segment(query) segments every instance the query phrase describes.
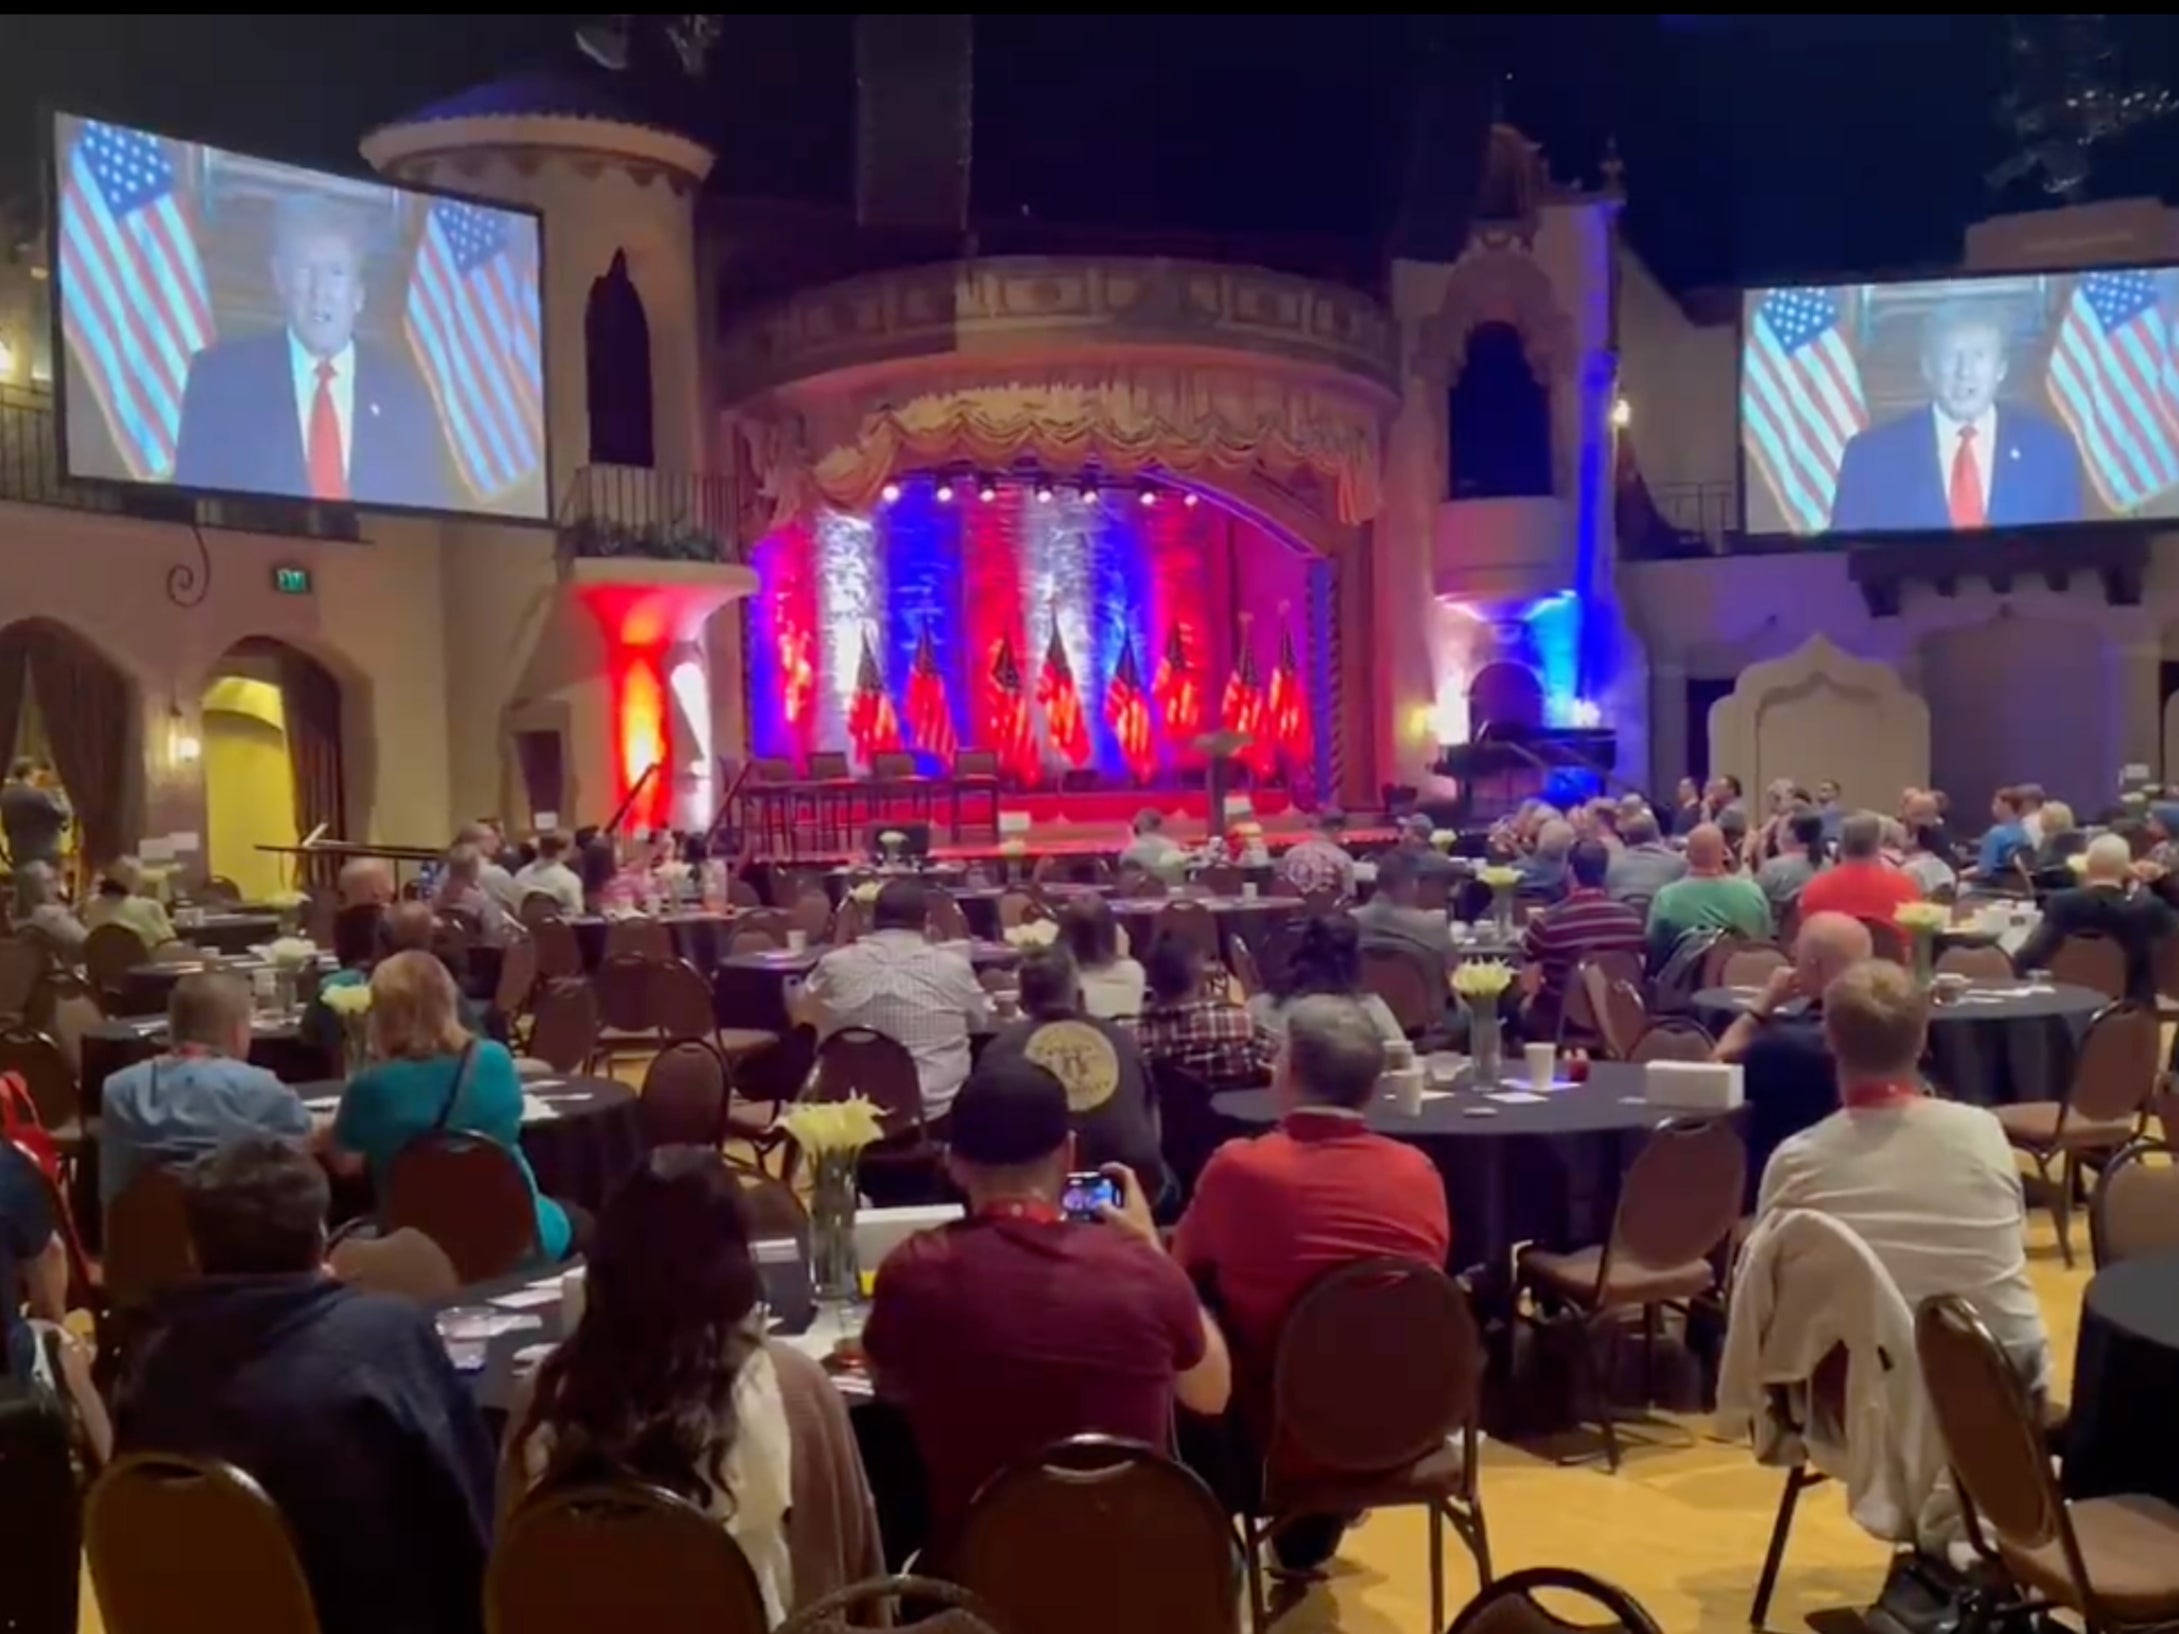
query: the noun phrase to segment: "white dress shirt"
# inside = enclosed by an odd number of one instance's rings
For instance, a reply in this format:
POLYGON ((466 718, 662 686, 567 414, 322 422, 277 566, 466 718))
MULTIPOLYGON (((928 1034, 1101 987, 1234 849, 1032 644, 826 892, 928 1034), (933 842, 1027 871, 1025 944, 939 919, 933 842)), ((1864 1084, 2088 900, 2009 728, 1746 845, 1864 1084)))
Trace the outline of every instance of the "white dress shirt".
MULTIPOLYGON (((344 479, 350 468, 354 399, 355 351, 352 342, 330 359, 334 371, 328 383, 340 436, 342 468, 344 479)), ((301 442, 307 467, 312 417, 317 394, 319 359, 290 332, 288 337, 292 371, 295 385, 301 442)))
POLYGON ((902 1043, 916 1063, 926 1119, 944 1116, 971 1070, 970 1033, 988 1024, 990 1004, 969 960, 957 951, 929 944, 919 932, 885 928, 825 953, 804 983, 803 998, 821 1007, 821 1037, 848 1027, 868 1027, 902 1043))
POLYGON ((1995 456, 1995 434, 1996 412, 1994 407, 1987 408, 1971 422, 1954 420, 1933 403, 1932 414, 1935 427, 1941 487, 1949 498, 1953 470, 1960 446, 1962 429, 1971 429, 1974 434, 1969 445, 1970 457, 1976 471, 1984 516, 1988 516, 1995 456))

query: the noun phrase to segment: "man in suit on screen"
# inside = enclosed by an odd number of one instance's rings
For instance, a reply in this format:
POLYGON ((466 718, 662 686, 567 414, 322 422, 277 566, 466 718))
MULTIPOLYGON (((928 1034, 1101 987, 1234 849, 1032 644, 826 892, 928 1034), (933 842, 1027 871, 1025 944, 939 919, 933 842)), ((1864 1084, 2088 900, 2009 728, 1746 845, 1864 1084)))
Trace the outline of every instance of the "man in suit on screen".
POLYGON ((1964 302, 1945 302, 1931 313, 1922 332, 1921 373, 1930 393, 1930 405, 1857 433, 1844 449, 1831 519, 1831 531, 1971 530, 2080 520, 2083 512, 2081 460, 2072 438, 2058 424, 2014 402, 1997 401, 2008 371, 2005 328, 1993 312, 1964 302))
POLYGON ((285 321, 280 329, 219 342, 195 355, 184 395, 174 481, 181 486, 342 502, 445 508, 451 503, 444 435, 432 397, 409 357, 354 333, 366 299, 365 256, 359 224, 323 202, 298 194, 283 201, 275 218, 270 271, 285 321))

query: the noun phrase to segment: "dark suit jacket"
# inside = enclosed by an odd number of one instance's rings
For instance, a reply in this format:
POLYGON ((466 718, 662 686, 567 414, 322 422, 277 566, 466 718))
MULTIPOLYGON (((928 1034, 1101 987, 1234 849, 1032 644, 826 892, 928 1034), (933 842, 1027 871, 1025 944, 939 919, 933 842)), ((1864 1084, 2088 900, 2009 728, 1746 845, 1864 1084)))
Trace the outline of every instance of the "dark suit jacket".
MULTIPOLYGON (((1946 471, 1942 469, 1931 411, 1926 407, 1858 433, 1845 447, 1831 521, 1831 531, 1945 530, 1951 528, 1946 471)), ((2034 412, 2003 403, 1997 408, 1994 437, 1996 455, 1987 510, 1990 524, 2001 527, 2075 521, 2082 517, 2081 467, 2076 446, 2062 428, 2034 412)))
POLYGON ((2165 901, 2149 891, 2126 891, 2100 886, 2086 886, 2058 892, 2047 899, 2041 920, 2015 956, 2016 969, 2023 972, 2045 967, 2066 936, 2090 931, 2113 938, 2126 954, 2128 997, 2147 1004, 2155 1002, 2154 949, 2159 939, 2179 932, 2179 917, 2165 901))
MULTIPOLYGON (((185 394, 174 481, 185 487, 308 498, 310 486, 287 333, 284 329, 215 343, 193 359, 185 394)), ((349 493, 352 503, 447 508, 452 504, 445 439, 436 406, 417 371, 404 355, 358 337, 349 456, 349 493)))

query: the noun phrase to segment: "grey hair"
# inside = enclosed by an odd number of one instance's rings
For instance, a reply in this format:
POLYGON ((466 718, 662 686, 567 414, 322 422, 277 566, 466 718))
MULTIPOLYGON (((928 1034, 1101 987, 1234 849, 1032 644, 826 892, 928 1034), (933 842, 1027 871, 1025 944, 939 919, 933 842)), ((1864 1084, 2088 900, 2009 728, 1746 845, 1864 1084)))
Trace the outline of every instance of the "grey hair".
POLYGON ((313 234, 335 234, 351 247, 360 266, 370 257, 370 235, 356 211, 309 192, 300 190, 285 194, 275 204, 270 239, 271 252, 276 260, 284 256, 298 240, 313 234))
POLYGON ((1839 832, 1839 850, 1843 858, 1864 860, 1878 856, 1882 845, 1882 819, 1874 813, 1859 810, 1842 820, 1839 832))
POLYGON ((1661 837, 1662 830, 1657 818, 1652 812, 1645 808, 1637 814, 1623 819, 1620 828, 1621 839, 1630 845, 1648 844, 1657 842, 1661 837))
POLYGON ((1296 999, 1287 1006, 1285 1015, 1287 1064, 1292 1083, 1304 1101, 1356 1109, 1368 1105, 1386 1065, 1385 1041, 1369 1011, 1355 998, 1318 994, 1296 999))
POLYGON ((1970 327, 1988 328, 1997 335, 2002 349, 2009 350, 2011 339, 2010 326, 2001 310, 1986 300, 1955 298, 1939 302, 1926 316, 1921 333, 1921 351, 1925 360, 1946 336, 1959 329, 1970 327))

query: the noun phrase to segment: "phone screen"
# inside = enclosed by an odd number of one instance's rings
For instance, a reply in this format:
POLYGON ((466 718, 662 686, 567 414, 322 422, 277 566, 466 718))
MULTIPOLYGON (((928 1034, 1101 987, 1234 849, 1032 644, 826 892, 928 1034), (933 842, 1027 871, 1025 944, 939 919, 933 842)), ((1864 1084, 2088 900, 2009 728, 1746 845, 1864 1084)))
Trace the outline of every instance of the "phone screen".
POLYGON ((1118 1207, 1121 1201, 1120 1187, 1109 1176, 1095 1172, 1075 1172, 1067 1176, 1061 1201, 1062 1211, 1067 1219, 1079 1221, 1093 1221, 1099 1218, 1097 1211, 1100 1204, 1118 1207))

